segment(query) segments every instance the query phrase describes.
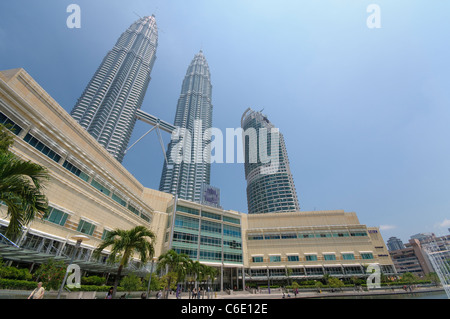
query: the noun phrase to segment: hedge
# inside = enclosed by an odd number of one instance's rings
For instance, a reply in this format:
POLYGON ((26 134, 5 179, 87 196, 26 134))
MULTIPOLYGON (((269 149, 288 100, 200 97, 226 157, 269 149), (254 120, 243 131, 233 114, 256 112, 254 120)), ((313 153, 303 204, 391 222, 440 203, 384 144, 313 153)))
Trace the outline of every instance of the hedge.
POLYGON ((18 280, 10 279, 0 279, 0 289, 22 290, 33 290, 37 287, 37 283, 33 281, 18 280))

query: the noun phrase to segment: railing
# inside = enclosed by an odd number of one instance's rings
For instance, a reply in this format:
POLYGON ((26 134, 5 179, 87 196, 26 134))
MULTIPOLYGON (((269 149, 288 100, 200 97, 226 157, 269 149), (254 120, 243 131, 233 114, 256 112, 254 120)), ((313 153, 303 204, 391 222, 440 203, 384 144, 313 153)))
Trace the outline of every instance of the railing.
POLYGON ((4 235, 0 233, 0 237, 1 241, 0 242, 4 242, 5 244, 14 246, 15 247, 19 248, 20 247, 5 236, 4 235))

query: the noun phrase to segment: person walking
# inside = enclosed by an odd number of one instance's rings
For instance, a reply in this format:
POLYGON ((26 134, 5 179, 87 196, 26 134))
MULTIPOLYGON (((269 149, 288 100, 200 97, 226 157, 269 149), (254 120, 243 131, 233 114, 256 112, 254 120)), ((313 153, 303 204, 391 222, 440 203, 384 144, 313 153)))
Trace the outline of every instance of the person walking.
POLYGON ((45 290, 42 286, 42 282, 39 282, 37 286, 37 288, 35 288, 27 299, 43 299, 45 291, 45 290))
POLYGON ((113 287, 111 287, 108 291, 106 295, 105 299, 112 299, 113 293, 113 287))

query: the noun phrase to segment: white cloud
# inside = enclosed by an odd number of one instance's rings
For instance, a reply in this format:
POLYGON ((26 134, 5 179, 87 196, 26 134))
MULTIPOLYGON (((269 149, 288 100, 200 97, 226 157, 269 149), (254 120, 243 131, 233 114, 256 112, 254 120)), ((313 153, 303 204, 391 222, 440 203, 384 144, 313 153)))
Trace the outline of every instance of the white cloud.
POLYGON ((450 219, 443 219, 445 220, 441 222, 436 225, 436 226, 441 228, 450 227, 450 219))
POLYGON ((383 231, 390 230, 397 228, 397 226, 393 225, 381 225, 380 224, 379 229, 383 231))

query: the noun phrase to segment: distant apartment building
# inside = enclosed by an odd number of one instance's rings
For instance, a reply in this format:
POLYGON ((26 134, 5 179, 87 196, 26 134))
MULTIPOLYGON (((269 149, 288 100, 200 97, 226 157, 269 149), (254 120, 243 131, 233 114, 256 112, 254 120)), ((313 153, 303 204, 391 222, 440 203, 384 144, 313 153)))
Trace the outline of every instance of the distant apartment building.
POLYGON ((433 271, 433 269, 419 240, 417 239, 410 239, 408 243, 405 244, 405 248, 402 249, 392 250, 389 252, 398 273, 401 274, 408 272, 413 274, 419 277, 423 277, 429 273, 433 271))
POLYGON ((397 250, 405 248, 405 246, 401 240, 402 239, 400 239, 396 237, 390 237, 386 243, 389 251, 397 250))
POLYGON ((399 274, 409 272, 421 277, 425 276, 431 272, 436 272, 431 263, 427 254, 427 246, 432 245, 434 251, 440 251, 440 257, 444 260, 450 260, 450 235, 436 237, 434 233, 420 233, 411 236, 409 242, 405 244, 403 248, 393 249, 398 242, 395 237, 388 238, 387 247, 388 245, 390 255, 394 263, 396 269, 399 274))

